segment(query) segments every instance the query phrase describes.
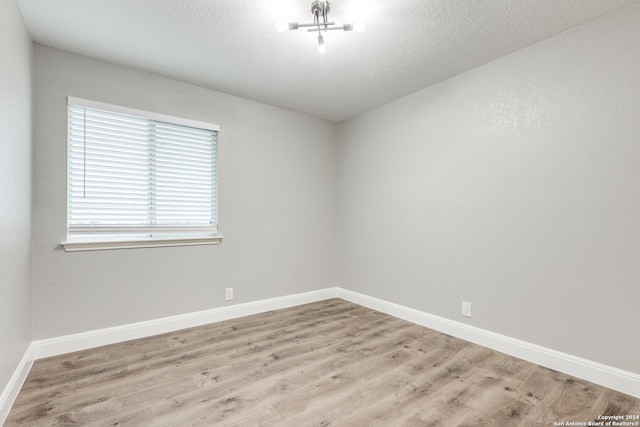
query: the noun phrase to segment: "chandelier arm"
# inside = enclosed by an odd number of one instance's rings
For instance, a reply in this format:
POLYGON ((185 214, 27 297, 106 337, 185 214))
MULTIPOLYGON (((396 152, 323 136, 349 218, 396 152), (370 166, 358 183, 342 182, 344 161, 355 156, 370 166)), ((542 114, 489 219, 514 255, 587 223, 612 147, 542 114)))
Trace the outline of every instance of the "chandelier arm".
POLYGON ((305 24, 291 23, 292 24, 296 24, 298 28, 303 27, 315 27, 327 25, 334 25, 337 23, 333 22, 328 22, 325 24, 326 23, 321 24, 317 23, 303 23, 305 24))
POLYGON ((348 24, 344 26, 329 27, 327 28, 316 28, 308 29, 307 32, 330 31, 335 30, 352 31, 352 25, 350 30, 349 28, 349 24, 348 24))

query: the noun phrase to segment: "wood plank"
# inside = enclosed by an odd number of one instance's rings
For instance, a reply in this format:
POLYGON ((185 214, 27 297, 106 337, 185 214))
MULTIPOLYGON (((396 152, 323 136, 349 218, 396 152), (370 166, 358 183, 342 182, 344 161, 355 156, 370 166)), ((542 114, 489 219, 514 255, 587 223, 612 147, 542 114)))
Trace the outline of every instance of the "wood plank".
POLYGON ((408 322, 337 299, 332 299, 98 348, 35 361, 4 426, 211 426, 299 426, 303 425, 334 426, 549 426, 558 421, 589 421, 600 415, 640 414, 639 399, 472 344, 408 322))

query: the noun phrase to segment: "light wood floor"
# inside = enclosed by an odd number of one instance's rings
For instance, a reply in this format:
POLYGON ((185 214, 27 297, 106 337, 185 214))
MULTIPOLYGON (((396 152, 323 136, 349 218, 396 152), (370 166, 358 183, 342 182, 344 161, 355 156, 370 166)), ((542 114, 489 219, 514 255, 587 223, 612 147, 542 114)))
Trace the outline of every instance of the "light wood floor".
POLYGON ((640 400, 632 397, 337 299, 325 301, 36 361, 10 413, 5 426, 368 426, 550 426, 556 423, 571 421, 589 422, 599 415, 640 414, 640 400))

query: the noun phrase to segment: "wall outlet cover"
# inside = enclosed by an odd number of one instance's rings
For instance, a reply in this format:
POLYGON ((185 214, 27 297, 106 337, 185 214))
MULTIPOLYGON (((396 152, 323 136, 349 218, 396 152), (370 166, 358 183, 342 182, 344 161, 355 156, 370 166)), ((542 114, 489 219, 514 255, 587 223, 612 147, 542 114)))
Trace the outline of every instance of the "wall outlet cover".
POLYGON ((462 301, 462 314, 463 316, 471 318, 472 316, 472 307, 471 303, 462 301))

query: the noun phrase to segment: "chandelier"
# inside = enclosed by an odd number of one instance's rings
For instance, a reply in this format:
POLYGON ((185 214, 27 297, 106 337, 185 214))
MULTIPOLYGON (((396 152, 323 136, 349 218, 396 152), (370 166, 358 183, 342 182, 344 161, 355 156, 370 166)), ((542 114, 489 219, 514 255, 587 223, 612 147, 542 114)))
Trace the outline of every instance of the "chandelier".
POLYGON ((329 1, 322 1, 316 0, 311 3, 311 11, 314 22, 310 23, 303 23, 293 22, 289 23, 279 22, 277 26, 278 31, 283 32, 287 30, 297 30, 301 28, 308 28, 306 32, 318 32, 317 40, 318 48, 319 53, 325 53, 326 50, 323 32, 338 30, 347 31, 364 31, 364 24, 349 24, 337 25, 335 22, 329 21, 328 16, 330 9, 330 5, 329 1))

